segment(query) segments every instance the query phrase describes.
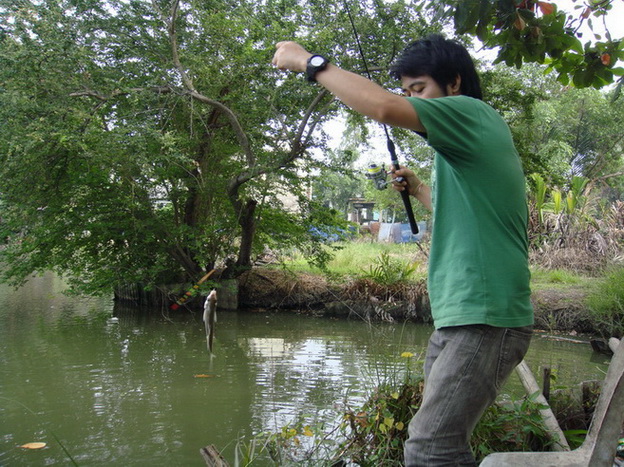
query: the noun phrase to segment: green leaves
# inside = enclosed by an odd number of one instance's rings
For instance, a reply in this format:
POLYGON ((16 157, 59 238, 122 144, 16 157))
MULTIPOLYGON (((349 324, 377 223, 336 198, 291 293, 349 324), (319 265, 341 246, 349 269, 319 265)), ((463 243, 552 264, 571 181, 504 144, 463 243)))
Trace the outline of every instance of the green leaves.
POLYGON ((608 32, 605 39, 596 35, 597 42, 581 42, 582 35, 579 31, 579 26, 585 22, 591 27, 591 17, 600 18, 610 13, 611 2, 594 3, 590 8, 567 15, 564 11, 558 10, 555 3, 546 2, 501 0, 467 0, 456 2, 447 2, 452 6, 445 14, 453 16, 456 33, 461 34, 470 34, 476 36, 489 48, 500 48, 495 62, 503 62, 510 66, 520 67, 523 63, 532 62, 549 64, 550 68, 558 73, 559 80, 565 85, 571 82, 578 87, 588 87, 601 88, 613 82, 615 76, 621 76, 620 70, 613 70, 616 61, 624 59, 624 52, 621 38, 613 38, 608 32))
POLYGON ((403 284, 409 281, 420 265, 416 262, 411 263, 390 257, 388 252, 382 252, 374 265, 369 266, 368 270, 363 272, 362 277, 369 279, 380 285, 389 286, 399 284, 403 284))

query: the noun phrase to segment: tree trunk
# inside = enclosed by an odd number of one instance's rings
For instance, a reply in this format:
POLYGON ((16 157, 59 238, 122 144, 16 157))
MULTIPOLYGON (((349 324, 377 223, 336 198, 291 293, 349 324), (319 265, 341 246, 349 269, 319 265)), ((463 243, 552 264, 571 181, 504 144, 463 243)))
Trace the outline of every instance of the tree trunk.
POLYGON ((236 268, 240 271, 251 267, 251 257, 253 242, 256 230, 256 225, 255 210, 257 205, 257 201, 252 199, 248 199, 242 208, 239 213, 239 224, 241 227, 241 242, 238 257, 236 263, 236 268))

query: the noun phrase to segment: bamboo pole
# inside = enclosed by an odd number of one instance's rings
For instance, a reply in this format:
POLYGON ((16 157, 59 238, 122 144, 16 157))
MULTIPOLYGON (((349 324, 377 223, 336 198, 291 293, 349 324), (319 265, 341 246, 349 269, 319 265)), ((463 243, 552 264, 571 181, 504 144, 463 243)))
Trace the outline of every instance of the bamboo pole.
POLYGON ((615 354, 616 350, 620 344, 620 339, 614 338, 616 337, 611 337, 608 342, 609 347, 615 354))
POLYGON ((229 465, 221 455, 214 445, 209 445, 200 449, 200 453, 208 467, 229 467, 229 465))
POLYGON ((524 360, 516 367, 516 371, 525 389, 529 395, 539 393, 535 401, 547 407, 539 410, 545 425, 550 435, 554 441, 553 448, 554 451, 570 451, 570 447, 547 401, 541 392, 538 384, 530 369, 524 360))

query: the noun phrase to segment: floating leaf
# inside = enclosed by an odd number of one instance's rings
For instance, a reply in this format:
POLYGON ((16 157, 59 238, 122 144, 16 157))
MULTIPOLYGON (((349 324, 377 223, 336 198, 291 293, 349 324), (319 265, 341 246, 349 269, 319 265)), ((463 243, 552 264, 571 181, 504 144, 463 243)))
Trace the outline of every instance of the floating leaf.
POLYGON ((21 446, 21 448, 34 450, 38 449, 42 449, 48 445, 44 442, 31 442, 25 444, 21 446))

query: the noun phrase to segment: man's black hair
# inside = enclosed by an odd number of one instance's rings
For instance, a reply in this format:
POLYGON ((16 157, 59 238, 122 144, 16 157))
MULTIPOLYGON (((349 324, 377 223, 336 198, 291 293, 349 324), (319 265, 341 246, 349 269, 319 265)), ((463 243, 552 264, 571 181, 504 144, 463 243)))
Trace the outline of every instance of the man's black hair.
POLYGON ((404 50, 401 55, 392 65, 390 69, 390 75, 399 81, 403 76, 414 77, 429 75, 444 91, 447 85, 455 83, 456 77, 461 76, 460 90, 461 94, 482 100, 480 80, 471 57, 465 47, 457 41, 448 39, 439 34, 434 34, 418 40, 409 44, 404 50))

